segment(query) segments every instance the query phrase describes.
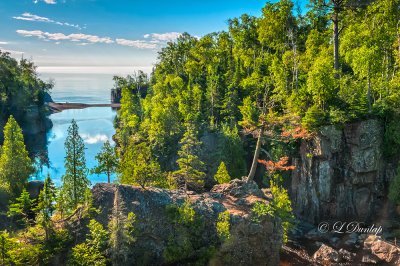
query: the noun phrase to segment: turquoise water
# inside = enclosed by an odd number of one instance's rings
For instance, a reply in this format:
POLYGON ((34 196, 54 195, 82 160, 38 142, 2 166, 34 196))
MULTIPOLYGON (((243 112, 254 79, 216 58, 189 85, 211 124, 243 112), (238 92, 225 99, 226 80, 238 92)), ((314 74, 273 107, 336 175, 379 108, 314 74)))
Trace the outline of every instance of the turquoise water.
MULTIPOLYGON (((113 125, 113 120, 116 114, 111 108, 99 107, 93 107, 93 108, 65 110, 65 111, 51 115, 50 118, 53 123, 53 128, 47 133, 48 143, 48 155, 50 164, 49 167, 44 166, 42 170, 37 177, 31 178, 34 180, 43 180, 48 172, 57 186, 61 186, 61 176, 65 173, 64 162, 65 154, 64 143, 67 136, 67 130, 71 123, 71 119, 75 119, 79 128, 79 135, 83 138, 86 149, 85 151, 86 157, 86 164, 88 168, 93 168, 96 164, 95 156, 99 152, 105 141, 109 140, 113 144, 112 137, 115 132, 113 125)), ((107 177, 105 174, 99 175, 94 174, 88 176, 93 185, 99 182, 107 182, 107 177)))
MULTIPOLYGON (((49 117, 53 123, 53 128, 47 133, 49 166, 43 166, 41 171, 31 178, 31 180, 44 180, 48 172, 57 186, 61 186, 61 176, 65 173, 64 162, 65 155, 64 144, 67 134, 67 130, 71 123, 71 119, 75 119, 79 128, 79 134, 83 138, 86 148, 85 152, 86 156, 86 164, 89 169, 96 165, 95 155, 99 152, 105 141, 109 140, 113 145, 112 137, 115 133, 113 126, 113 119, 117 113, 108 107, 91 107, 93 108, 65 110, 59 113, 53 114, 49 117)), ((51 73, 41 75, 43 79, 52 78, 55 82, 55 86, 51 94, 54 101, 59 102, 100 103, 110 103, 110 90, 113 83, 112 78, 113 74, 73 73, 51 73)), ((107 182, 107 177, 105 174, 99 175, 87 175, 93 186, 97 182, 107 182)))

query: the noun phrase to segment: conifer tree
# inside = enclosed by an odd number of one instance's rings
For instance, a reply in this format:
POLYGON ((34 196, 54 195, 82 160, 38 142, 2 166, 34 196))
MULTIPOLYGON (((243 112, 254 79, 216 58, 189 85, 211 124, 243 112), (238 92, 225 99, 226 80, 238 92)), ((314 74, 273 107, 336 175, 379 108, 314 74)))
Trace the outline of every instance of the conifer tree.
POLYGON ((7 231, 0 231, 0 253, 1 265, 11 265, 12 261, 10 257, 10 250, 12 250, 13 245, 13 241, 11 240, 7 231))
POLYGON ((25 188, 24 188, 20 196, 16 199, 15 203, 11 204, 8 212, 9 216, 18 215, 22 215, 25 224, 28 224, 29 220, 28 219, 29 213, 31 210, 33 204, 33 200, 30 199, 30 195, 29 192, 27 192, 25 188))
POLYGON ((125 151, 119 167, 120 171, 120 183, 127 184, 132 184, 139 185, 143 188, 146 186, 155 185, 160 182, 161 175, 162 177, 160 167, 157 161, 153 158, 149 147, 144 142, 139 144, 130 143, 125 151))
POLYGON ((29 176, 33 173, 33 168, 31 165, 31 161, 26 150, 21 129, 13 117, 11 115, 4 129, 4 141, 0 161, 0 186, 10 194, 11 198, 15 198, 20 195, 24 187, 27 185, 29 176))
POLYGON ((37 218, 37 222, 42 225, 45 231, 45 238, 47 241, 50 233, 51 223, 51 216, 55 210, 55 206, 56 194, 57 190, 48 173, 44 183, 44 186, 39 195, 38 204, 35 210, 39 212, 37 218))
POLYGON ((98 163, 98 165, 92 169, 92 172, 98 174, 104 173, 107 174, 108 179, 108 183, 110 183, 110 176, 111 174, 116 172, 118 163, 114 148, 111 146, 109 141, 107 140, 101 150, 95 157, 98 163))
POLYGON ((69 210, 76 208, 78 204, 83 202, 86 189, 90 186, 90 182, 87 178, 88 169, 86 168, 85 151, 85 146, 83 140, 80 136, 78 132, 78 127, 75 121, 73 119, 71 125, 68 129, 68 136, 65 142, 66 157, 65 158, 65 167, 66 171, 62 178, 63 185, 62 186, 62 192, 64 195, 66 206, 69 210))
POLYGON ((217 173, 215 174, 214 178, 219 184, 228 183, 231 179, 227 170, 224 162, 222 161, 219 166, 218 169, 217 173))
POLYGON ((195 135, 194 129, 192 124, 186 123, 187 129, 184 136, 180 142, 181 148, 178 154, 180 158, 177 161, 180 169, 174 172, 174 175, 178 182, 184 182, 185 191, 188 187, 196 189, 201 188, 205 185, 204 184, 205 173, 203 172, 204 164, 197 155, 202 142, 198 141, 195 135))

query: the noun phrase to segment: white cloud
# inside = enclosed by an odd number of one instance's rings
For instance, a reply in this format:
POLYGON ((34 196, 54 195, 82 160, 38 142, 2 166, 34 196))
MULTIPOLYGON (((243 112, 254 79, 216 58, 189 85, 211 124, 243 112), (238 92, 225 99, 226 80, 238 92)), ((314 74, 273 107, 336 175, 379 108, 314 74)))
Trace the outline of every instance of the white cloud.
POLYGON ((147 39, 148 38, 150 37, 150 34, 145 34, 143 37, 147 39))
POLYGON ((69 40, 75 42, 81 42, 81 41, 93 43, 104 43, 109 44, 115 42, 108 37, 100 37, 95 35, 79 34, 72 34, 66 35, 62 33, 54 33, 44 32, 39 30, 31 31, 21 30, 17 30, 16 32, 26 37, 33 37, 33 36, 46 40, 53 40, 57 41, 64 40, 69 40))
POLYGON ((0 45, 5 45, 9 43, 7 42, 0 41, 0 45))
POLYGON ((72 24, 67 22, 63 22, 55 21, 46 17, 43 17, 29 13, 24 13, 20 16, 16 16, 12 18, 19 20, 32 21, 40 22, 53 23, 58 25, 65 26, 73 27, 78 29, 82 29, 81 28, 80 26, 76 24, 72 24))
POLYGON ((82 133, 84 134, 81 135, 85 143, 91 144, 95 144, 101 142, 107 142, 105 141, 109 140, 107 136, 103 134, 97 134, 93 136, 92 136, 89 134, 82 133))
POLYGON ((55 0, 44 0, 45 3, 50 4, 56 4, 55 0))
POLYGON ((177 40, 176 39, 182 34, 178 32, 168 32, 166 33, 161 33, 163 34, 156 33, 152 33, 151 35, 153 40, 156 41, 165 41, 165 42, 177 40))
POLYGON ((156 45, 143 40, 132 40, 120 39, 116 39, 117 44, 119 44, 125 46, 129 46, 138 48, 143 49, 154 49, 157 47, 156 45))

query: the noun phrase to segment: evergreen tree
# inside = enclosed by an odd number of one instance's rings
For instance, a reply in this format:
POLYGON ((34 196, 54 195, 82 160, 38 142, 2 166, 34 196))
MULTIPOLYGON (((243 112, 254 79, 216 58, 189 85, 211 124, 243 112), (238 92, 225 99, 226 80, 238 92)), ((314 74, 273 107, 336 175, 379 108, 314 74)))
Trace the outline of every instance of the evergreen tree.
POLYGON ((186 191, 188 187, 196 189, 203 188, 204 184, 205 173, 203 172, 204 164, 197 155, 200 147, 202 143, 196 139, 195 133, 193 127, 190 123, 186 123, 187 129, 184 136, 180 142, 181 148, 178 154, 180 158, 177 161, 180 169, 173 173, 178 182, 183 182, 186 191))
POLYGON ((11 257, 9 252, 10 252, 11 249, 12 251, 13 243, 10 239, 9 234, 5 231, 0 231, 0 253, 1 265, 3 266, 7 265, 11 265, 12 261, 10 257, 11 257))
POLYGON ((62 191, 66 204, 67 210, 71 210, 77 207, 79 203, 83 203, 86 189, 90 186, 90 182, 87 178, 88 171, 86 167, 85 152, 85 146, 83 140, 80 136, 78 132, 78 127, 75 121, 73 119, 71 125, 68 129, 68 135, 65 142, 66 157, 65 158, 65 166, 66 172, 61 178, 63 183, 62 187, 62 191))
POLYGON ((16 200, 16 202, 10 205, 9 212, 8 211, 9 216, 16 215, 22 215, 25 224, 28 224, 29 220, 28 221, 29 216, 34 200, 32 200, 31 201, 29 192, 27 192, 25 188, 24 188, 20 196, 16 200))
POLYGON ((29 175, 33 173, 33 168, 31 165, 31 161, 26 150, 21 128, 18 125, 13 116, 10 116, 8 121, 4 129, 4 141, 2 149, 2 153, 0 159, 0 186, 8 192, 12 198, 16 198, 26 186, 28 182, 29 175))
POLYGON ((109 141, 107 140, 101 150, 95 157, 98 163, 98 165, 94 168, 92 170, 93 173, 99 174, 103 173, 107 174, 108 179, 108 183, 110 183, 110 176, 111 174, 116 172, 118 163, 114 148, 111 146, 109 141))
POLYGON ((91 220, 89 226, 90 231, 90 235, 86 242, 81 244, 76 245, 73 249, 72 256, 70 262, 71 265, 80 265, 84 266, 95 265, 106 265, 106 260, 104 256, 108 243, 108 239, 109 237, 107 231, 103 229, 102 225, 94 220, 91 220))
POLYGON ((218 169, 218 170, 214 177, 215 181, 217 181, 219 184, 228 183, 230 182, 231 178, 229 175, 224 162, 222 161, 219 166, 218 169))
POLYGON ((120 173, 120 183, 127 184, 133 184, 140 185, 143 189, 145 186, 156 185, 161 181, 162 174, 158 162, 153 158, 149 147, 144 142, 139 144, 130 143, 125 152, 122 159, 119 167, 120 173))
POLYGON ((45 239, 48 240, 50 232, 51 226, 51 216, 55 210, 55 206, 56 196, 57 190, 48 173, 44 183, 44 186, 39 195, 38 204, 35 210, 39 212, 37 218, 37 222, 44 228, 45 232, 45 239))

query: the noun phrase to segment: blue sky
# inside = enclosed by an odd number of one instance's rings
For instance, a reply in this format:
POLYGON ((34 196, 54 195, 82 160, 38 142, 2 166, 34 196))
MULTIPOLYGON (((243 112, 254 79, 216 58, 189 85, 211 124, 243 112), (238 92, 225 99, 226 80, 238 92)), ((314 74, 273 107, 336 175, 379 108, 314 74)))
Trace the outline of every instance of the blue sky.
POLYGON ((149 0, 37 0, 0 0, 0 49, 9 51, 19 59, 22 55, 27 58, 32 58, 39 67, 74 67, 78 66, 117 67, 126 67, 149 68, 156 60, 157 52, 166 42, 175 38, 181 33, 186 31, 192 35, 199 36, 215 31, 227 30, 227 19, 239 16, 244 13, 257 16, 261 15, 261 9, 265 4, 265 0, 204 0, 200 1, 180 0, 161 1, 149 0))

